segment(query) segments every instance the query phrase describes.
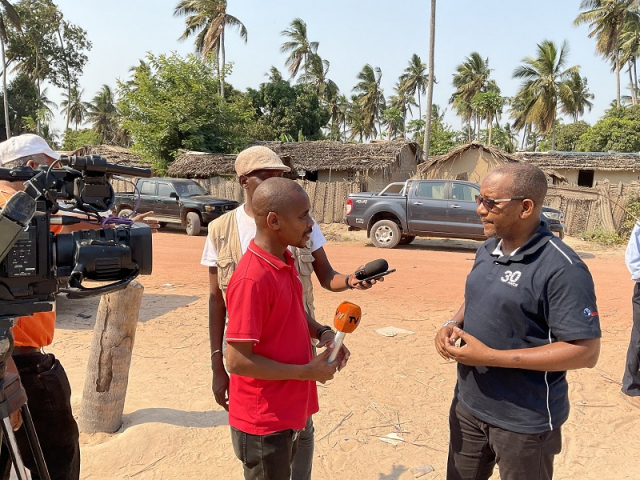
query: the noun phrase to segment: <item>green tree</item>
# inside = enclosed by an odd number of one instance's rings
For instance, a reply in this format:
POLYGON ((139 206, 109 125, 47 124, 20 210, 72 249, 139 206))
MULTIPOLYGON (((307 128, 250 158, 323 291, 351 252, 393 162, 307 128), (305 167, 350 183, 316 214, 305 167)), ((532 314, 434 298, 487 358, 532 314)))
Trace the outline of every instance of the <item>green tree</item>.
POLYGON ((426 93, 428 82, 427 65, 421 61, 421 59, 417 54, 413 54, 409 63, 409 64, 400 77, 399 88, 396 90, 401 90, 412 96, 417 96, 417 103, 419 111, 419 118, 422 118, 421 107, 421 95, 426 93))
POLYGON ((83 123, 88 113, 89 104, 82 101, 82 96, 85 90, 73 85, 71 89, 70 94, 66 93, 62 94, 64 99, 61 103, 60 106, 67 120, 67 125, 71 122, 75 122, 75 130, 78 131, 78 125, 83 123))
MULTIPOLYGON (((35 86, 27 75, 19 74, 9 83, 7 90, 9 116, 9 120, 11 127, 11 137, 29 131, 28 125, 36 125, 39 106, 39 96, 35 86)), ((6 125, 3 125, 3 129, 6 129, 6 125)))
POLYGON ((97 133, 92 129, 73 130, 69 129, 65 133, 62 145, 62 149, 68 151, 73 151, 85 145, 100 145, 101 141, 97 133))
POLYGON ((403 88, 401 83, 399 83, 394 87, 396 94, 388 98, 388 108, 392 108, 396 109, 401 113, 402 119, 402 123, 401 128, 402 132, 406 132, 406 124, 407 114, 412 113, 411 106, 418 106, 413 95, 411 95, 403 88))
MULTIPOLYGON (((322 138, 322 128, 325 127, 331 116, 328 107, 322 104, 312 84, 301 84, 291 85, 289 81, 285 80, 280 77, 276 82, 263 82, 258 90, 248 89, 248 95, 255 111, 254 120, 271 128, 277 138, 286 135, 298 139, 300 131, 305 138, 313 140, 322 138)), ((274 140, 272 138, 263 140, 274 140)))
POLYGON ((133 73, 133 77, 129 82, 118 81, 118 109, 123 121, 123 128, 131 134, 134 149, 144 157, 155 162, 158 168, 162 170, 169 164, 181 148, 200 151, 231 153, 244 147, 247 142, 247 128, 252 116, 251 106, 244 96, 230 90, 227 102, 219 93, 219 85, 211 64, 194 54, 183 58, 176 54, 156 56, 149 54, 147 58, 147 68, 137 68, 133 73))
POLYGON ((617 105, 620 106, 620 69, 621 37, 624 30, 625 24, 630 16, 638 16, 638 0, 582 0, 579 7, 582 11, 574 21, 574 25, 589 24, 589 38, 596 38, 596 51, 606 59, 611 60, 615 69, 617 91, 616 95, 617 105))
POLYGON ((591 128, 579 138, 578 147, 579 151, 602 152, 608 151, 627 152, 636 152, 640 151, 640 121, 621 118, 609 117, 599 121, 591 128))
POLYGON ((291 23, 289 27, 281 32, 282 35, 290 39, 281 45, 281 52, 290 54, 285 62, 292 78, 296 77, 301 67, 304 69, 306 78, 308 78, 308 72, 310 60, 317 52, 319 42, 312 42, 308 41, 307 24, 300 18, 295 18, 291 23))
POLYGON ((247 43, 247 30, 243 23, 236 17, 227 13, 227 0, 181 0, 175 8, 173 16, 185 16, 187 27, 179 40, 185 40, 196 33, 195 45, 198 52, 206 59, 213 53, 216 61, 221 96, 225 98, 225 67, 226 63, 225 44, 225 31, 228 26, 238 29, 240 37, 247 43))
MULTIPOLYGON (((453 85, 456 89, 450 100, 458 114, 462 116, 470 126, 474 111, 471 104, 473 99, 477 94, 487 91, 491 70, 489 67, 489 58, 483 59, 478 52, 472 52, 469 57, 466 57, 464 62, 460 64, 456 67, 456 72, 453 77, 453 85)), ((475 122, 478 129, 479 120, 476 116, 475 122)), ((469 137, 469 142, 473 139, 469 137)))
POLYGON ((115 143, 119 132, 118 114, 116 106, 116 100, 112 89, 107 85, 103 85, 102 87, 87 106, 87 120, 92 123, 92 127, 101 140, 101 143, 115 143))
POLYGON ((488 131, 488 136, 487 141, 488 145, 492 145, 492 137, 493 121, 502 113, 502 109, 505 103, 505 99, 501 96, 499 91, 492 90, 485 92, 480 92, 473 98, 471 103, 472 107, 479 115, 484 117, 486 121, 486 127, 488 131))
POLYGON ((555 126, 559 101, 570 96, 570 89, 566 81, 573 73, 579 71, 579 66, 573 66, 565 69, 569 48, 566 40, 559 51, 552 41, 546 40, 537 45, 537 57, 528 56, 522 59, 523 64, 515 69, 512 77, 524 80, 516 97, 524 101, 523 115, 524 121, 535 125, 539 133, 544 135, 552 131, 552 149, 555 149, 555 126))
POLYGON ((0 0, 0 6, 3 8, 0 11, 0 45, 2 62, 3 76, 3 100, 6 138, 9 139, 11 136, 11 132, 9 116, 9 107, 7 91, 7 65, 5 48, 8 41, 7 32, 7 23, 13 25, 16 29, 21 30, 21 22, 18 14, 11 3, 6 0, 0 0))
MULTIPOLYGON (((591 128, 589 124, 583 121, 579 121, 568 124, 558 124, 556 130, 556 149, 559 151, 578 151, 581 136, 588 132, 591 128)), ((548 134, 544 139, 550 146, 551 142, 551 139, 548 134)))
MULTIPOLYGON (((429 147, 430 155, 441 155, 447 153, 459 143, 456 139, 457 135, 455 131, 448 125, 444 121, 444 111, 441 112, 438 105, 433 105, 431 119, 431 133, 429 147)), ((411 136, 412 140, 420 145, 424 144, 424 135, 426 131, 425 126, 425 121, 421 119, 410 120, 407 126, 407 133, 411 136)))
POLYGON ((568 89, 562 89, 563 93, 561 109, 562 113, 572 117, 574 122, 577 122, 579 118, 583 115, 586 107, 590 112, 593 105, 591 101, 595 96, 589 92, 586 77, 582 77, 578 71, 573 71, 565 82, 568 89))
POLYGON ((377 134, 380 130, 381 116, 386 104, 381 84, 382 73, 379 67, 374 68, 367 63, 360 72, 357 77, 359 81, 352 91, 356 92, 357 100, 360 106, 363 117, 363 122, 366 138, 375 138, 377 134), (375 129, 377 121, 379 128, 375 129))

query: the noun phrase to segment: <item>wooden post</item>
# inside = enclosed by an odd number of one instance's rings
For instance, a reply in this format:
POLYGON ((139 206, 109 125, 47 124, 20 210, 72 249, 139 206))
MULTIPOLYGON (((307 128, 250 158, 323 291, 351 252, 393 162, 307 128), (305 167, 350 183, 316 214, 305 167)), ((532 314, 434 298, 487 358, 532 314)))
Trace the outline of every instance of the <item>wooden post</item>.
POLYGON ((102 296, 97 313, 93 339, 88 362, 79 421, 82 432, 88 433, 103 432, 112 433, 118 430, 121 425, 135 335, 144 288, 138 281, 132 281, 125 289, 102 296))

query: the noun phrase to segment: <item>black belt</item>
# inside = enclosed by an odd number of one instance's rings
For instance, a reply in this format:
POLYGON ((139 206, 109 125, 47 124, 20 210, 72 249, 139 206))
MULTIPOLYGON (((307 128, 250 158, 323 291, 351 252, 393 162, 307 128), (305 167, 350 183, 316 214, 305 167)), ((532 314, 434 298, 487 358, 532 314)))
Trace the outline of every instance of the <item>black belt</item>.
POLYGON ((41 353, 41 348, 39 347, 25 346, 14 346, 13 353, 13 355, 19 355, 35 353, 41 353))

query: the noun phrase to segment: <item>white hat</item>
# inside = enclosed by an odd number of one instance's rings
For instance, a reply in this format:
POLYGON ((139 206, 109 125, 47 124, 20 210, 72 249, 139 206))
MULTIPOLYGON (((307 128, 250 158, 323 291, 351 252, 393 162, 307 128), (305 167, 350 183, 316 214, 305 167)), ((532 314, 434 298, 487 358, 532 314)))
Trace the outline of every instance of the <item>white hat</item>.
POLYGON ((12 138, 0 143, 0 166, 22 157, 39 154, 43 154, 56 160, 60 158, 60 155, 53 151, 44 139, 34 134, 23 134, 12 138))
POLYGON ((246 175, 257 170, 277 170, 285 172, 290 172, 291 168, 285 165, 277 154, 267 147, 261 146, 254 146, 244 150, 237 155, 235 163, 235 169, 238 176, 246 175))

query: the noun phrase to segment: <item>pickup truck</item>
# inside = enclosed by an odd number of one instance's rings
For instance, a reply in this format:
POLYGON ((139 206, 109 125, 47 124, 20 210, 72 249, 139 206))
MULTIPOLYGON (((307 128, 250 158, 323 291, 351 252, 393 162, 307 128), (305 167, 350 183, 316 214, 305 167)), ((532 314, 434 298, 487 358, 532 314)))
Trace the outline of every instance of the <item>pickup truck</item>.
MULTIPOLYGON (((393 248, 400 244, 409 244, 418 236, 443 237, 482 240, 486 239, 480 218, 476 211, 475 197, 480 194, 480 185, 473 183, 455 180, 409 180, 405 182, 391 183, 380 193, 362 193, 350 194, 346 202, 346 215, 344 219, 350 230, 366 230, 374 246, 381 248, 393 248)), ((540 219, 546 222, 550 230, 561 238, 564 236, 563 213, 559 210, 544 206, 540 219)))
POLYGON ((192 180, 171 178, 139 178, 136 184, 137 193, 116 193, 113 209, 116 215, 123 217, 129 215, 134 209, 139 213, 154 211, 153 217, 147 217, 158 221, 162 228, 169 223, 179 224, 185 227, 187 235, 199 235, 202 226, 225 213, 238 207, 239 202, 217 198, 207 195, 199 184, 192 180), (139 203, 136 208, 139 196, 139 203))

